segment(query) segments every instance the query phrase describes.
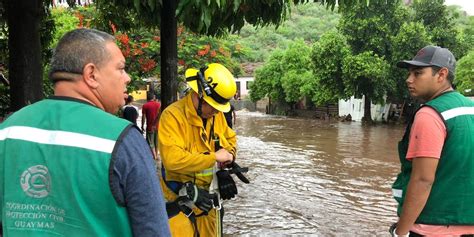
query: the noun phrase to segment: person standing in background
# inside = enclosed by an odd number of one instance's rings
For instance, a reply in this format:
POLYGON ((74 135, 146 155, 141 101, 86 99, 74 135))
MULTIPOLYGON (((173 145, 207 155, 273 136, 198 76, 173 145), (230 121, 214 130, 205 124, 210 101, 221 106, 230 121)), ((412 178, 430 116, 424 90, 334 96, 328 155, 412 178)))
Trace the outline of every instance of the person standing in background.
POLYGON ((122 118, 123 118, 131 122, 136 126, 137 126, 137 119, 139 115, 139 112, 137 107, 133 105, 132 104, 132 103, 134 100, 133 96, 129 95, 128 96, 126 101, 126 105, 122 107, 122 118))
POLYGON ((235 108, 231 103, 230 108, 231 109, 227 112, 224 112, 224 115, 227 123, 230 128, 233 128, 233 125, 235 125, 236 117, 235 108))
POLYGON ((154 153, 155 159, 157 158, 156 152, 157 144, 157 139, 158 119, 160 115, 160 111, 161 105, 160 103, 156 101, 156 96, 152 93, 147 93, 147 102, 143 105, 142 110, 142 122, 141 127, 142 131, 146 131, 146 138, 149 145, 154 153), (144 126, 146 122, 146 130, 144 126))

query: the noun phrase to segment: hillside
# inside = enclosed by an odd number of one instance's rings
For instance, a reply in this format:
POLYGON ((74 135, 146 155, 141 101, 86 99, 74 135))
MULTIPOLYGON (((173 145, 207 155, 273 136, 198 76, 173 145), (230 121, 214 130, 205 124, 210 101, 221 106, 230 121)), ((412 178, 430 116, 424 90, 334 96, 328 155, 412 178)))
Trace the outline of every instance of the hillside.
POLYGON ((310 43, 317 41, 323 33, 335 28, 340 17, 336 9, 334 12, 322 6, 318 3, 309 3, 307 4, 299 5, 293 8, 291 14, 283 24, 276 29, 273 25, 261 28, 257 28, 247 25, 243 27, 239 35, 236 36, 237 42, 249 50, 246 57, 241 59, 244 62, 264 62, 275 48, 286 48, 289 42, 297 38, 301 38, 310 43))

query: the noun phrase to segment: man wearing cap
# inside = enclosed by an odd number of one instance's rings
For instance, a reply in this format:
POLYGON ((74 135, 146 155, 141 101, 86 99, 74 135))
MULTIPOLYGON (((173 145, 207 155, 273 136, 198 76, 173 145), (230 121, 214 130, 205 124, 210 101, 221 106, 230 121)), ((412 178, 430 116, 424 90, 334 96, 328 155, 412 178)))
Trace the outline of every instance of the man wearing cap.
POLYGON ((392 187, 393 194, 398 203, 398 222, 391 232, 393 236, 461 236, 474 234, 474 102, 453 90, 453 84, 456 60, 454 56, 448 49, 435 46, 426 46, 420 50, 412 60, 407 60, 397 63, 397 67, 409 69, 409 73, 406 81, 409 92, 411 96, 423 103, 416 113, 413 119, 409 122, 404 135, 398 146, 401 171, 392 187))
POLYGON ((165 196, 171 231, 173 236, 219 236, 221 232, 221 219, 219 210, 218 195, 212 192, 216 176, 214 171, 216 163, 227 164, 232 162, 236 154, 236 135, 233 130, 228 127, 223 113, 230 110, 230 100, 236 92, 236 84, 232 75, 228 69, 218 63, 213 63, 200 70, 191 68, 185 72, 187 83, 191 88, 190 92, 183 98, 167 107, 162 113, 160 120, 159 139, 159 149, 162 160, 162 186, 165 196), (186 203, 192 205, 181 205, 186 203))

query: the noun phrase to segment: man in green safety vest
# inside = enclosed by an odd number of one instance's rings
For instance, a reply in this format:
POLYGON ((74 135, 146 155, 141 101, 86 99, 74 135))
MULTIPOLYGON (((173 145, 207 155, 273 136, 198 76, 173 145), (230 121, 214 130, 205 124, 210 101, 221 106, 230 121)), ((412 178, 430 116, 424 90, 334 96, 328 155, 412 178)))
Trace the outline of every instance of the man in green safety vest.
POLYGON ((76 29, 65 34, 59 42, 52 58, 49 77, 54 85, 54 96, 26 107, 16 112, 0 125, 0 219, 5 237, 10 236, 169 236, 170 234, 163 195, 156 175, 152 153, 137 127, 128 121, 114 116, 120 107, 124 105, 123 93, 131 79, 125 71, 125 59, 115 42, 115 38, 107 33, 90 29, 76 29))
POLYGON ((399 222, 391 228, 392 236, 461 236, 474 234, 474 102, 454 90, 453 86, 456 59, 448 49, 435 46, 426 46, 419 51, 413 59, 399 62, 397 66, 403 68, 408 68, 409 72, 406 82, 410 95, 424 104, 417 111, 413 120, 409 122, 404 136, 399 145, 399 157, 401 164, 401 170, 393 186, 393 194, 398 203, 398 210, 399 222))

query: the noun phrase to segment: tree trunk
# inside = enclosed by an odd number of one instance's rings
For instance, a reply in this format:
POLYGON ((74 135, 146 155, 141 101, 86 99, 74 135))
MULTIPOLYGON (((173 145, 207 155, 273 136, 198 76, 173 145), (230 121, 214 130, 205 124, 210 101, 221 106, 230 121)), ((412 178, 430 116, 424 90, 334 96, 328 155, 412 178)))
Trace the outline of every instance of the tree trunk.
POLYGON ((364 122, 372 123, 373 122, 371 116, 371 101, 370 96, 366 94, 365 96, 364 94, 364 116, 362 120, 364 122))
POLYGON ((177 72, 177 19, 175 13, 177 8, 178 2, 177 0, 163 0, 163 6, 161 10, 161 24, 160 28, 161 38, 161 44, 160 48, 161 58, 161 90, 162 110, 172 103, 177 100, 177 85, 178 87, 177 72))
POLYGON ((9 58, 8 66, 9 72, 11 110, 16 111, 29 104, 33 103, 42 99, 43 95, 42 90, 43 74, 40 35, 40 23, 42 19, 43 10, 43 0, 7 0, 6 3, 8 30, 9 34, 8 38, 9 58))

